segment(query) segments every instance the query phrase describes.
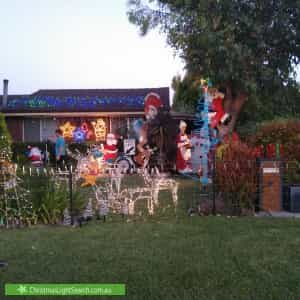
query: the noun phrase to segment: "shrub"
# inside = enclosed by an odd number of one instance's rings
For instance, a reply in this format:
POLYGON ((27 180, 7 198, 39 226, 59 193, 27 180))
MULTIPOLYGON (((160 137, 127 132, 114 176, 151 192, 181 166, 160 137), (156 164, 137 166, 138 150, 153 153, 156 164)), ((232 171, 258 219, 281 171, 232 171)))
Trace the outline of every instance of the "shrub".
POLYGON ((256 134, 249 138, 249 142, 253 145, 262 145, 266 148, 271 144, 275 144, 277 143, 282 145, 283 149, 284 159, 291 160, 295 159, 300 160, 300 125, 300 121, 295 119, 290 119, 286 120, 282 119, 262 123, 258 128, 256 134))
POLYGON ((220 192, 227 208, 230 209, 232 214, 237 214, 254 213, 255 203, 257 193, 257 182, 258 170, 254 150, 244 143, 238 142, 232 142, 222 146, 222 150, 216 158, 216 179, 218 191, 220 192))
MULTIPOLYGON (((56 177, 43 174, 38 175, 34 175, 23 177, 23 186, 29 191, 32 204, 33 210, 37 216, 39 222, 46 224, 58 224, 62 222, 64 209, 69 206, 69 195, 68 182, 58 180, 56 177)), ((81 190, 74 188, 73 195, 73 209, 75 215, 80 215, 87 204, 87 197, 82 194, 86 191, 82 188, 81 190)))
POLYGON ((256 134, 249 138, 250 145, 263 145, 265 149, 265 156, 268 158, 274 158, 275 154, 275 143, 280 144, 280 148, 281 158, 284 162, 284 178, 286 184, 300 184, 300 173, 299 175, 300 167, 300 121, 295 119, 283 119, 279 120, 276 120, 263 123, 259 126, 256 134))

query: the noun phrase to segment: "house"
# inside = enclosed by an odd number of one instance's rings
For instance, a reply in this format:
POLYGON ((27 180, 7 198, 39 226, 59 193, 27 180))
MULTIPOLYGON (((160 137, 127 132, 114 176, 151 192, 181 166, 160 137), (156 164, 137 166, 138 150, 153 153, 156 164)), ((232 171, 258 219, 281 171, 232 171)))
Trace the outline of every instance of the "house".
MULTIPOLYGON (((66 89, 40 90, 29 95, 8 95, 8 80, 4 80, 3 91, 3 96, 0 96, 1 111, 4 115, 7 123, 8 128, 15 142, 40 142, 55 139, 55 129, 62 128, 66 138, 71 140, 83 138, 84 139, 79 141, 101 141, 105 139, 105 135, 109 132, 125 131, 129 128, 131 123, 136 119, 144 117, 144 100, 146 95, 151 92, 157 93, 161 98, 166 108, 170 110, 170 104, 169 87, 134 89, 66 89)), ((175 114, 179 120, 182 116, 175 114)), ((191 116, 183 116, 187 119, 191 116)))

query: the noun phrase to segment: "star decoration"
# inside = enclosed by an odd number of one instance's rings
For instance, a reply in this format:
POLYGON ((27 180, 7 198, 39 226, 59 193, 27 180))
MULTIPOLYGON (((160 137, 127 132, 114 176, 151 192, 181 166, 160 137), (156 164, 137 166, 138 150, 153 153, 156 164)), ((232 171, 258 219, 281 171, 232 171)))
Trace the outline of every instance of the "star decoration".
POLYGON ((73 136, 73 131, 74 131, 76 127, 74 126, 73 126, 69 121, 64 124, 65 125, 60 126, 60 128, 63 132, 63 134, 64 138, 72 138, 73 136))
POLYGON ((85 180, 81 185, 81 187, 84 187, 89 185, 93 186, 96 185, 96 181, 97 177, 96 175, 85 174, 80 177, 82 178, 85 180))

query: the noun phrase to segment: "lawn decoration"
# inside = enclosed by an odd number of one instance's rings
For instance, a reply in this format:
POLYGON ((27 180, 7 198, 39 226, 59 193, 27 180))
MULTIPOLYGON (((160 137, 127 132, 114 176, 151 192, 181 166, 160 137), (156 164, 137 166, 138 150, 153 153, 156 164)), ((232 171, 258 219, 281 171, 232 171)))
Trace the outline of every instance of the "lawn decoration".
POLYGON ((117 142, 118 142, 115 134, 111 133, 108 133, 106 139, 106 143, 103 148, 104 157, 103 158, 106 163, 112 163, 116 160, 118 153, 117 142))
POLYGON ((100 118, 95 121, 91 122, 92 125, 94 129, 94 133, 96 138, 96 141, 101 141, 105 140, 106 134, 106 125, 104 120, 100 118))
POLYGON ((28 148, 29 152, 28 157, 30 160, 33 166, 38 167, 42 166, 43 162, 42 159, 42 155, 41 150, 37 147, 28 146, 28 148))
POLYGON ((90 220, 92 219, 94 215, 93 210, 93 205, 91 197, 88 201, 87 205, 83 213, 83 216, 84 220, 90 220))
MULTIPOLYGON (((177 129, 176 121, 172 118, 168 110, 164 108, 161 99, 151 93, 146 97, 145 102, 145 112, 147 121, 144 125, 142 132, 143 134, 145 131, 145 140, 141 146, 145 148, 147 146, 151 149, 157 149, 150 161, 150 166, 152 167, 159 166, 162 171, 166 169, 173 169, 175 165, 176 161, 176 157, 177 147, 176 143, 177 129)), ((139 149, 139 144, 137 148, 139 149)))
POLYGON ((155 93, 150 93, 146 95, 145 99, 144 108, 146 120, 149 121, 153 120, 156 118, 158 114, 158 110, 163 107, 163 104, 161 100, 159 95, 155 93))
POLYGON ((82 174, 81 177, 81 178, 85 180, 84 181, 81 185, 81 187, 89 186, 93 186, 96 185, 97 175, 82 174))
POLYGON ((73 131, 74 131, 76 127, 74 126, 68 121, 69 122, 67 122, 63 125, 59 127, 62 131, 63 133, 63 137, 67 139, 72 139, 73 137, 73 131))
MULTIPOLYGON (((195 129, 192 133, 191 139, 192 149, 192 156, 191 160, 192 164, 193 172, 199 176, 202 184, 207 184, 212 181, 210 180, 211 173, 211 168, 215 150, 217 145, 221 142, 226 142, 229 137, 222 134, 222 130, 223 126, 227 126, 231 119, 231 115, 224 111, 223 105, 225 94, 216 88, 212 88, 211 80, 201 80, 201 87, 202 93, 197 105, 194 125, 195 129)), ((237 136, 233 133, 234 138, 237 136)))
POLYGON ((28 192, 20 185, 21 181, 17 174, 17 166, 11 162, 11 158, 12 154, 11 149, 11 144, 8 132, 2 114, 0 117, 0 226, 5 226, 6 228, 13 227, 18 227, 31 224, 35 222, 35 219, 32 208, 32 203, 29 201, 27 196, 28 192))
POLYGON ((208 162, 208 158, 210 147, 209 115, 209 105, 210 101, 208 92, 208 88, 211 87, 211 83, 208 79, 208 81, 202 81, 201 89, 202 89, 204 93, 204 98, 203 96, 199 99, 196 111, 196 116, 194 124, 195 128, 192 134, 191 142, 193 147, 192 156, 192 166, 194 171, 200 176, 200 180, 202 184, 208 184, 209 180, 208 176, 209 172, 208 168, 209 166, 208 162))
POLYGON ((94 146, 92 150, 87 154, 81 154, 78 150, 74 153, 68 150, 67 151, 68 155, 77 161, 77 165, 74 171, 75 175, 75 180, 79 180, 80 178, 85 179, 81 186, 94 185, 96 180, 96 179, 104 173, 103 154, 100 150, 98 146, 94 146))
POLYGON ((86 133, 88 133, 81 128, 82 127, 77 127, 73 132, 73 139, 75 142, 80 143, 84 142, 86 139, 86 133))
POLYGON ((159 204, 159 200, 158 196, 160 191, 167 190, 171 192, 173 203, 175 208, 177 207, 178 199, 178 184, 176 180, 168 177, 169 176, 165 173, 160 173, 158 169, 159 168, 155 168, 153 174, 152 172, 152 176, 147 169, 143 170, 142 175, 144 179, 145 184, 150 187, 153 191, 153 200, 155 205, 158 206, 159 204))
POLYGON ((30 225, 35 222, 35 217, 33 213, 32 207, 32 203, 28 200, 28 191, 21 187, 21 179, 17 175, 17 166, 6 160, 0 159, 0 225, 7 227, 5 228, 16 227, 21 227, 26 225, 30 225))
POLYGON ((225 125, 229 123, 231 119, 231 115, 227 113, 225 113, 223 105, 225 94, 214 88, 209 90, 209 97, 212 97, 211 105, 211 109, 213 112, 213 116, 211 120, 210 121, 210 127, 213 128, 217 128, 220 124, 225 125))
POLYGON ((177 137, 177 153, 176 164, 176 168, 179 173, 190 173, 192 170, 190 166, 191 152, 191 144, 189 139, 186 133, 185 133, 187 125, 184 121, 180 121, 180 125, 179 126, 180 132, 177 137))
POLYGON ((69 209, 67 208, 65 208, 63 215, 63 225, 66 226, 71 226, 71 216, 69 212, 69 209))
POLYGON ((95 194, 97 201, 100 215, 106 215, 108 211, 112 211, 114 213, 119 213, 133 215, 135 214, 135 205, 142 200, 147 201, 147 209, 149 214, 153 215, 155 211, 155 207, 159 206, 159 192, 163 190, 167 190, 171 192, 173 203, 176 210, 178 199, 178 183, 173 179, 168 177, 164 174, 159 173, 158 168, 151 176, 147 169, 142 169, 139 175, 143 178, 144 185, 136 187, 128 187, 121 189, 121 184, 125 175, 121 173, 120 174, 117 168, 111 175, 110 177, 107 177, 108 181, 104 190, 103 186, 94 188, 95 194))

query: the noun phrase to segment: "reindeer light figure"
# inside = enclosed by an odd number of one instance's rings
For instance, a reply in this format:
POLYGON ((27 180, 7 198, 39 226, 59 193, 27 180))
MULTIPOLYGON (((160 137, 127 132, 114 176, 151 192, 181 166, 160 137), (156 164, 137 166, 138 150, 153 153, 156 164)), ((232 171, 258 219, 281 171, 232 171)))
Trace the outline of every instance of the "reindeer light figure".
POLYGON ((105 186, 99 186, 94 188, 95 195, 97 200, 100 215, 103 215, 103 211, 107 213, 110 209, 114 212, 118 212, 127 215, 134 215, 136 203, 143 200, 147 202, 147 208, 149 215, 153 215, 155 211, 155 207, 159 207, 159 192, 163 190, 167 190, 171 192, 173 204, 176 212, 178 201, 178 181, 168 177, 164 174, 159 173, 158 169, 152 171, 151 175, 145 167, 139 174, 143 180, 144 185, 136 187, 128 187, 121 189, 124 176, 117 168, 106 178, 108 179, 105 186))

